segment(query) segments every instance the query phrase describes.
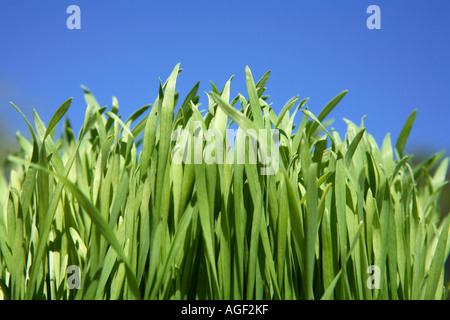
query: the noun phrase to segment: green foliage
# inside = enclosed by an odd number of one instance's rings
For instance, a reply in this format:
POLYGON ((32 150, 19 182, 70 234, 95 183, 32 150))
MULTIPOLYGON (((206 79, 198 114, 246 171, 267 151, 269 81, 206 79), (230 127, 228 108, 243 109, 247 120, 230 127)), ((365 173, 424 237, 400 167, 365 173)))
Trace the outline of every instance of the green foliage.
MULTIPOLYGON (((71 98, 63 103, 46 126, 35 111, 33 124, 22 114, 29 127, 33 141, 17 135, 21 151, 7 159, 14 164, 8 181, 0 174, 0 298, 8 299, 443 299, 448 294, 444 286, 444 264, 450 251, 449 220, 446 212, 440 213, 438 202, 445 180, 449 160, 437 156, 413 166, 410 157, 403 153, 415 116, 415 110, 408 119, 393 149, 389 134, 380 148, 364 127, 347 120, 348 128, 344 137, 327 128, 326 117, 345 96, 346 90, 334 98, 317 117, 306 106, 307 100, 290 99, 277 117, 263 94, 270 73, 265 74, 256 84, 249 68, 245 70, 248 99, 240 95, 230 101, 230 79, 220 92, 215 85, 208 95, 208 110, 198 110, 197 84, 177 109, 178 94, 175 90, 180 69, 178 64, 166 82, 161 85, 153 104, 139 109, 127 120, 120 118, 118 100, 113 98, 111 109, 101 107, 90 91, 83 86, 87 106, 84 124, 76 137, 67 119, 58 137, 55 128, 61 122, 71 103, 71 98), (177 129, 188 130, 192 138, 185 151, 199 144, 203 155, 212 141, 204 141, 196 135, 197 130, 217 129, 224 137, 224 159, 236 159, 238 151, 231 148, 224 132, 233 123, 246 130, 275 129, 280 130, 279 169, 271 175, 261 175, 262 162, 177 163, 172 159, 177 147, 172 135, 177 129), (71 264, 80 267, 81 284, 79 289, 68 289, 67 269, 71 264), (367 285, 371 273, 366 270, 373 265, 379 266, 379 289, 367 285), (303 113, 298 124, 294 124, 299 109, 303 113)), ((256 133, 247 146, 249 150, 255 144, 268 147, 263 138, 256 133)))

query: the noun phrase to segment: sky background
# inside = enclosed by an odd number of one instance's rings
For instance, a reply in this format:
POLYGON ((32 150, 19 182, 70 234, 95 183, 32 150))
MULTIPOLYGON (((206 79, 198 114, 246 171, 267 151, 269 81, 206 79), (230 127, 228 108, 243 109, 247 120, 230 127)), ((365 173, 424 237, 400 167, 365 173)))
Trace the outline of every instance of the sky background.
POLYGON ((68 114, 76 133, 81 128, 85 110, 82 83, 92 91, 101 105, 111 106, 112 95, 118 97, 121 115, 126 118, 139 107, 153 102, 158 92, 158 79, 165 80, 179 61, 183 70, 176 83, 181 99, 200 79, 200 100, 205 107, 208 99, 204 93, 211 90, 210 80, 220 89, 233 74, 231 88, 232 98, 239 92, 247 96, 245 82, 245 66, 249 65, 256 82, 268 69, 272 72, 266 91, 277 114, 288 99, 298 94, 301 99, 309 97, 309 109, 317 115, 329 100, 345 89, 350 91, 329 117, 336 119, 333 125, 343 136, 346 130, 345 118, 359 124, 365 114, 365 125, 380 145, 386 133, 391 133, 394 144, 407 117, 415 109, 419 110, 406 150, 414 151, 422 148, 429 152, 450 151, 449 119, 450 113, 450 0, 377 0, 233 1, 163 1, 45 0, 41 1, 1 0, 0 7, 0 133, 11 139, 18 130, 27 136, 28 130, 22 118, 10 105, 11 100, 31 119, 34 108, 46 123, 62 102, 73 96, 73 102, 68 114), (67 7, 73 3, 81 8, 81 30, 70 30, 66 27, 67 7), (369 30, 366 25, 368 5, 379 5, 381 12, 381 30, 369 30))

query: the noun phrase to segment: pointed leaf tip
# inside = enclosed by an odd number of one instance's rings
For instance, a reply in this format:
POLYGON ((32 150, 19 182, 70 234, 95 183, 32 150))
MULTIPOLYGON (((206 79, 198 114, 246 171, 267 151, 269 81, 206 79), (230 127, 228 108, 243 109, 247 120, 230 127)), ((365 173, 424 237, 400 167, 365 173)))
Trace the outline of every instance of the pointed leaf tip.
POLYGON ((405 149, 406 143, 407 141, 416 117, 417 109, 414 109, 407 119, 400 133, 396 143, 396 148, 401 158, 402 156, 403 158, 404 147, 405 149))

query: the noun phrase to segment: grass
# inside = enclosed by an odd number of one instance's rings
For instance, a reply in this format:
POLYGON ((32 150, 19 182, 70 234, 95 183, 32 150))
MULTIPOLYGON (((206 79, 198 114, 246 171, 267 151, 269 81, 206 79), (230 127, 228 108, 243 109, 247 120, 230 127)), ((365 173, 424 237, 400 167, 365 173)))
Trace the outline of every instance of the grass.
MULTIPOLYGON (((449 161, 438 154, 414 166, 404 149, 417 112, 410 114, 394 146, 388 133, 380 147, 364 127, 346 120, 348 127, 344 137, 330 128, 326 118, 347 93, 341 92, 316 116, 308 110, 306 99, 291 98, 277 116, 264 94, 269 72, 255 83, 250 70, 245 70, 248 99, 241 94, 230 100, 230 79, 220 92, 213 84, 206 110, 199 109, 198 83, 181 103, 175 89, 180 68, 178 64, 166 82, 161 84, 154 103, 139 109, 126 120, 120 116, 118 101, 114 97, 111 108, 101 107, 89 90, 84 88, 87 107, 84 124, 78 134, 74 133, 65 115, 71 104, 71 98, 59 106, 47 126, 34 111, 33 124, 15 107, 28 124, 32 140, 16 135, 22 151, 7 158, 13 165, 9 179, 0 176, 0 298, 7 299, 445 299, 448 293, 444 283, 444 265, 450 250, 449 228, 450 220, 446 212, 441 212, 438 203, 449 161), (213 142, 224 142, 224 150, 215 150, 215 160, 237 159, 237 147, 227 143, 226 129, 237 125, 244 130, 278 129, 280 140, 278 144, 279 164, 273 174, 261 174, 264 163, 218 161, 214 163, 176 162, 173 156, 181 145, 184 157, 206 154, 213 142), (80 289, 69 289, 67 268, 78 265, 80 272, 80 289), (215 128, 225 141, 201 140, 197 132, 215 128), (183 128, 191 137, 184 145, 172 140, 172 133, 183 128), (56 128, 61 122, 64 126, 58 137, 56 128)), ((257 134, 247 139, 246 151, 256 147, 268 148, 268 141, 257 134)))

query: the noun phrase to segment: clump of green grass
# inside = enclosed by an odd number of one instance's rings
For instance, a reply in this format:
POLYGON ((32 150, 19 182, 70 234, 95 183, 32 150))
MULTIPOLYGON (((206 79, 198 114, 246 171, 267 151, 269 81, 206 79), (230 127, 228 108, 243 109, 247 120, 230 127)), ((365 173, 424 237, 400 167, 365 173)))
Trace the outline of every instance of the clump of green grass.
MULTIPOLYGON (((438 154, 414 167, 404 149, 416 112, 409 116, 394 146, 388 134, 380 147, 364 127, 346 120, 348 127, 345 137, 327 127, 326 117, 345 95, 344 91, 331 100, 317 117, 307 109, 307 99, 291 98, 277 116, 263 94, 269 76, 268 72, 255 84, 250 70, 245 68, 248 98, 240 94, 230 101, 230 80, 220 92, 213 84, 206 110, 199 109, 198 82, 181 103, 175 89, 179 68, 178 64, 168 79, 160 88, 154 103, 138 110, 126 120, 121 118, 117 99, 113 97, 112 108, 101 107, 88 89, 84 88, 87 107, 84 124, 76 136, 66 119, 60 137, 55 131, 70 106, 71 98, 62 104, 46 126, 34 111, 34 128, 24 115, 32 136, 31 141, 17 134, 21 152, 8 158, 14 165, 8 181, 0 174, 0 297, 4 299, 417 299, 444 299, 448 292, 444 286, 444 265, 450 249, 448 236, 450 219, 439 211, 438 203, 449 161, 438 154), (279 150, 279 169, 270 175, 260 175, 261 163, 174 163, 173 156, 176 145, 172 135, 177 129, 187 129, 204 153, 209 143, 196 139, 195 122, 204 130, 214 128, 225 135, 226 129, 234 123, 244 129, 278 129, 280 133, 279 150), (67 266, 79 266, 80 284, 78 289, 69 289, 67 266)), ((247 150, 256 145, 265 145, 265 140, 255 135, 247 143, 247 150)), ((223 156, 236 156, 237 149, 225 144, 223 156)))

